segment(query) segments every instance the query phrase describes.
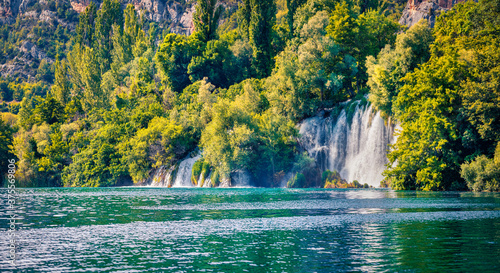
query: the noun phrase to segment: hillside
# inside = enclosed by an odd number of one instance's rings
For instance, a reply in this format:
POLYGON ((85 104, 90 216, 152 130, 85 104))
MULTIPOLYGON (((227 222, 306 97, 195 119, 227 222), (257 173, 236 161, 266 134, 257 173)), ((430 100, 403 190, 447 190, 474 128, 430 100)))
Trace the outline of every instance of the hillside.
MULTIPOLYGON (((67 43, 76 29, 79 14, 85 11, 86 7, 92 2, 99 6, 103 1, 78 0, 74 1, 66 0, 26 0, 22 1, 5 1, 0 4, 0 47, 4 51, 0 59, 0 76, 15 79, 20 77, 32 82, 38 73, 37 69, 50 69, 45 63, 52 64, 57 57, 64 58, 67 47, 67 43)), ((120 2, 123 10, 127 4, 132 4, 143 20, 145 26, 153 23, 165 33, 171 32, 180 34, 189 35, 195 30, 192 18, 194 11, 194 5, 189 1, 184 0, 178 1, 146 0, 126 0, 120 2)), ((236 1, 220 1, 227 8, 223 18, 229 17, 237 7, 236 1)), ((39 79, 45 76, 40 75, 39 79)))
MULTIPOLYGON (((325 187, 327 175, 343 164, 325 164, 315 156, 317 150, 305 148, 298 129, 302 121, 313 117, 342 121, 348 131, 356 114, 365 113, 367 126, 376 121, 385 140, 384 128, 395 122, 403 128, 387 158, 376 161, 390 160, 382 182, 396 189, 444 190, 498 190, 498 168, 500 120, 498 77, 498 20, 500 12, 496 0, 459 3, 433 21, 421 20, 410 28, 399 25, 399 2, 371 2, 314 0, 266 1, 262 0, 242 1, 237 10, 213 0, 199 0, 188 35, 180 20, 172 23, 189 9, 187 3, 175 16, 155 8, 155 2, 137 2, 125 5, 115 0, 104 0, 99 6, 91 2, 75 19, 73 6, 64 13, 57 3, 47 11, 39 2, 16 9, 2 9, 5 20, 16 17, 16 23, 1 25, 5 67, 24 77, 4 76, 0 81, 3 109, 8 125, 2 123, 3 157, 16 156, 20 184, 27 186, 113 186, 151 181, 154 174, 172 177, 173 172, 183 178, 178 184, 229 186, 238 179, 253 181, 256 186, 325 187), (370 112, 360 109, 370 103, 370 112), (44 21, 50 10, 53 17, 44 21)), ((376 145, 377 135, 363 133, 363 137, 385 156, 385 144, 376 145)), ((321 135, 346 135, 325 127, 321 135)), ((173 7, 176 2, 167 2, 165 8, 173 7)))

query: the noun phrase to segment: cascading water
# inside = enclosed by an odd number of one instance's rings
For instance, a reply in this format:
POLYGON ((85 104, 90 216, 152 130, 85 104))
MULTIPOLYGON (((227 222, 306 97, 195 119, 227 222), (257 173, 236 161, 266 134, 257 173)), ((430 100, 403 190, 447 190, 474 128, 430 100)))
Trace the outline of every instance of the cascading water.
POLYGON ((317 164, 322 171, 329 170, 337 170, 343 178, 350 182, 356 180, 362 184, 366 183, 372 186, 378 187, 383 178, 382 173, 385 169, 385 164, 387 164, 387 151, 390 145, 394 140, 393 134, 394 130, 394 125, 386 125, 379 113, 374 113, 371 106, 360 106, 358 102, 351 120, 349 123, 348 114, 343 109, 338 116, 320 117, 315 117, 304 120, 300 126, 300 132, 301 136, 300 143, 307 151, 311 157, 315 159, 317 164))
POLYGON ((175 168, 175 166, 168 168, 165 166, 161 166, 160 168, 156 170, 152 176, 151 175, 152 179, 149 185, 152 187, 170 187, 172 184, 172 174, 175 168))
POLYGON ((193 187, 191 180, 192 171, 194 163, 201 158, 201 155, 198 155, 194 157, 189 157, 180 162, 176 175, 174 182, 172 186, 173 187, 193 187))

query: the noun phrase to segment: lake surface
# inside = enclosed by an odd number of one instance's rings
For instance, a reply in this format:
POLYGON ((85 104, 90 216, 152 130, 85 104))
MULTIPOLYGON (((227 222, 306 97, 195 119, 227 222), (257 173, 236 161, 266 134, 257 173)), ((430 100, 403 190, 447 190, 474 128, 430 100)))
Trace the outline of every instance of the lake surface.
POLYGON ((184 189, 150 188, 60 188, 54 189, 18 189, 17 212, 22 217, 15 231, 18 238, 16 267, 11 267, 6 259, 8 252, 8 217, 6 189, 0 189, 2 195, 0 213, 0 271, 77 272, 183 272, 187 271, 220 272, 336 272, 340 271, 459 272, 500 272, 500 194, 445 192, 436 193, 398 192, 380 189, 334 190, 312 189, 184 189))

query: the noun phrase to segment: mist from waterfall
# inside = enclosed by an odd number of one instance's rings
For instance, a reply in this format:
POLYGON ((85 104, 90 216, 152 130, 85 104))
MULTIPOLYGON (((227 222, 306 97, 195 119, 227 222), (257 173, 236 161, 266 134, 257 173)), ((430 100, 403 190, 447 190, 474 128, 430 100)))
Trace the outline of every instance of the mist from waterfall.
POLYGON ((375 113, 370 106, 361 106, 358 101, 350 121, 344 108, 338 116, 315 117, 304 120, 300 126, 301 137, 300 142, 322 171, 329 170, 337 170, 341 176, 349 182, 356 180, 362 184, 366 183, 377 188, 383 179, 382 174, 388 161, 387 154, 389 144, 393 143, 394 125, 387 125, 379 112, 375 113))

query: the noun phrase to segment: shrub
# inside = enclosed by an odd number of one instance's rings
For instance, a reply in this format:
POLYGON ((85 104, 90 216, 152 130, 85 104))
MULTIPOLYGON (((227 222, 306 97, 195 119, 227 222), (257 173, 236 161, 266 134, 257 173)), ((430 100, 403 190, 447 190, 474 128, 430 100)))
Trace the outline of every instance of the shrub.
POLYGON ((500 191, 500 164, 498 164, 492 159, 487 158, 485 155, 481 155, 471 162, 462 164, 461 176, 464 178, 469 188, 474 191, 500 191))
POLYGON ((305 185, 306 181, 305 176, 301 173, 297 173, 292 179, 288 181, 287 186, 289 188, 301 188, 305 185))
POLYGON ((193 185, 197 185, 198 180, 202 171, 203 163, 204 163, 203 159, 199 159, 201 160, 196 161, 193 166, 192 170, 191 181, 193 185))

